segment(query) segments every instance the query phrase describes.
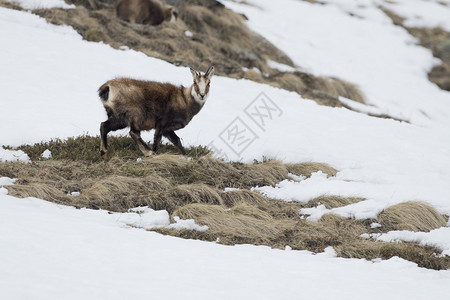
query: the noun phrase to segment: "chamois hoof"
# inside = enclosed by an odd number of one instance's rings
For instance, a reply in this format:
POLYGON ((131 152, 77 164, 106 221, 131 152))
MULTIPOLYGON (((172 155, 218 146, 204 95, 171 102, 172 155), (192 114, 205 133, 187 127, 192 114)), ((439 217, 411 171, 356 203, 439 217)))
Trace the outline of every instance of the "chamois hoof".
POLYGON ((154 155, 155 153, 152 151, 151 150, 143 152, 144 156, 146 157, 150 157, 154 155))
POLYGON ((101 157, 105 159, 108 159, 108 155, 107 151, 105 151, 101 150, 100 153, 101 157))

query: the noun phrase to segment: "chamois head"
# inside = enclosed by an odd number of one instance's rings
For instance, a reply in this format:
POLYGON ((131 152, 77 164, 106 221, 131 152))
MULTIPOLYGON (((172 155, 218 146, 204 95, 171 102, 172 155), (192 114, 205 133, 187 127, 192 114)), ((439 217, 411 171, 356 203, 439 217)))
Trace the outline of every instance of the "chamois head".
POLYGON ((175 8, 171 6, 168 6, 168 13, 166 13, 165 19, 168 20, 170 21, 168 22, 176 22, 178 18, 178 10, 175 8))
POLYGON ((190 68, 194 81, 194 83, 192 89, 191 94, 195 101, 201 105, 203 105, 207 98, 209 93, 210 83, 211 77, 213 76, 214 72, 214 68, 211 63, 204 75, 200 74, 202 73, 196 71, 192 68, 190 68))

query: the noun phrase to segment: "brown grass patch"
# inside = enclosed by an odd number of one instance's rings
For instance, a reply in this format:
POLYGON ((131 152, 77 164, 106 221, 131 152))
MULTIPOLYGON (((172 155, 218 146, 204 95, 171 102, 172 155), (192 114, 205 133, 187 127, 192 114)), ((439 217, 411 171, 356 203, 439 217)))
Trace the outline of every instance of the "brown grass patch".
POLYGON ((346 206, 355 203, 365 200, 364 198, 352 197, 344 197, 333 195, 323 195, 310 200, 307 204, 308 207, 315 207, 319 205, 320 204, 324 205, 327 209, 329 209, 346 206))
POLYGON ((193 219, 200 224, 207 224, 209 228, 208 234, 218 236, 222 244, 229 244, 243 243, 262 244, 270 244, 273 237, 278 236, 290 227, 294 221, 284 220, 276 220, 266 212, 263 211, 254 206, 242 203, 230 209, 226 209, 221 206, 194 204, 187 205, 175 211, 174 214, 179 216, 183 219, 193 219))
POLYGON ((321 163, 309 162, 311 163, 307 163, 287 164, 288 173, 289 172, 298 175, 302 175, 308 177, 309 177, 314 173, 320 171, 321 171, 325 174, 327 174, 329 178, 330 177, 336 176, 336 175, 338 171, 334 168, 326 164, 321 163))
POLYGON ((204 184, 187 184, 185 185, 180 185, 176 186, 172 193, 173 197, 178 200, 182 203, 201 203, 219 205, 223 204, 223 201, 219 193, 216 189, 210 187, 204 184))
POLYGON ((437 257, 436 254, 440 253, 440 250, 432 247, 425 247, 412 243, 389 243, 375 242, 366 240, 364 241, 359 241, 352 243, 348 243, 334 247, 338 255, 339 256, 349 258, 376 258, 389 259, 395 256, 417 263, 419 267, 430 268, 428 269, 444 270, 450 268, 450 256, 441 257, 437 257))
POLYGON ((254 192, 249 190, 237 190, 235 191, 221 192, 221 197, 223 201, 223 205, 227 207, 232 207, 238 204, 239 203, 246 203, 252 205, 258 206, 262 205, 267 202, 267 199, 259 193, 254 192))
MULTIPOLYGON (((99 0, 68 0, 78 6, 74 9, 67 10, 61 9, 36 10, 35 13, 45 18, 51 23, 59 25, 64 24, 71 26, 86 40, 96 42, 104 42, 117 49, 124 45, 153 57, 160 58, 176 65, 189 66, 205 71, 211 60, 215 63, 216 74, 236 78, 245 78, 299 93, 306 97, 314 100, 321 105, 342 106, 337 96, 342 96, 360 102, 364 101, 361 91, 352 84, 336 78, 319 77, 303 72, 280 72, 268 66, 267 59, 294 67, 292 60, 283 52, 261 36, 249 30, 245 22, 246 16, 234 12, 226 8, 219 2, 211 0, 191 0, 187 1, 167 0, 165 2, 175 7, 179 13, 179 18, 176 23, 165 22, 158 26, 131 24, 117 18, 115 14, 115 1, 99 0), (184 32, 188 30, 193 33, 193 37, 187 37, 184 32), (256 73, 253 68, 261 71, 256 73)), ((12 7, 1 0, 0 5, 12 7)))
POLYGON ((50 185, 37 183, 31 183, 26 185, 21 185, 21 184, 8 187, 10 194, 16 197, 23 198, 30 197, 34 197, 56 203, 61 204, 65 204, 70 201, 64 201, 69 198, 66 194, 59 189, 50 185))
POLYGON ((379 223, 383 225, 383 229, 388 231, 393 230, 428 231, 438 228, 447 226, 447 218, 440 214, 432 207, 426 204, 418 202, 405 202, 390 207, 382 211, 377 218, 379 223))
MULTIPOLYGON (((10 194, 19 197, 36 197, 61 204, 120 212, 139 206, 147 206, 157 210, 166 209, 172 217, 178 216, 184 219, 194 219, 197 224, 209 226, 208 231, 157 229, 162 233, 180 237, 215 241, 219 239, 220 243, 229 245, 247 243, 283 249, 287 244, 294 249, 304 249, 319 252, 332 245, 340 256, 371 259, 379 257, 388 258, 396 255, 415 262, 424 267, 439 269, 450 268, 449 259, 431 254, 440 252, 436 249, 409 243, 389 244, 363 239, 360 234, 375 231, 369 227, 372 220, 359 221, 328 214, 315 223, 300 219, 299 212, 301 208, 323 203, 327 208, 341 207, 364 199, 358 198, 348 198, 333 196, 320 196, 306 204, 269 199, 249 189, 256 185, 272 185, 288 178, 289 172, 307 176, 318 170, 333 175, 338 171, 325 164, 315 163, 284 164, 274 160, 246 164, 233 162, 229 163, 213 158, 208 154, 201 156, 194 155, 187 159, 179 155, 165 153, 137 161, 132 152, 117 150, 115 156, 108 161, 98 161, 92 158, 94 154, 98 155, 98 149, 89 149, 85 144, 97 144, 98 138, 81 137, 68 141, 75 149, 85 149, 81 160, 79 153, 74 155, 75 160, 57 158, 70 156, 69 148, 64 142, 53 144, 42 143, 23 147, 27 153, 34 153, 36 157, 48 146, 53 145, 54 160, 36 160, 29 164, 8 162, 0 164, 0 175, 19 179, 15 185, 6 187, 10 194), (240 188, 225 192, 224 187, 240 188), (80 192, 80 196, 72 196, 71 192, 80 192), (66 154, 62 155, 57 153, 58 148, 66 154)), ((415 203, 405 203, 387 209, 378 216, 383 226, 380 230, 405 229, 429 230, 445 225, 447 219, 428 207, 415 203)), ((111 145, 118 145, 124 142, 121 138, 111 137, 111 145)))

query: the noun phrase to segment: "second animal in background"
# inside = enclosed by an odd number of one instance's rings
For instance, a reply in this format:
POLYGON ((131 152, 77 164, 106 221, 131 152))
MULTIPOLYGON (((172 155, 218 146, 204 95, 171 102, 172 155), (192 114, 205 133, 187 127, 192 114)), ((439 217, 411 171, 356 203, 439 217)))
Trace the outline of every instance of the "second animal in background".
POLYGON ((177 11, 171 6, 165 5, 158 0, 121 0, 118 4, 116 8, 116 13, 118 17, 128 22, 133 23, 143 24, 158 25, 165 21, 175 21, 178 15, 177 11))

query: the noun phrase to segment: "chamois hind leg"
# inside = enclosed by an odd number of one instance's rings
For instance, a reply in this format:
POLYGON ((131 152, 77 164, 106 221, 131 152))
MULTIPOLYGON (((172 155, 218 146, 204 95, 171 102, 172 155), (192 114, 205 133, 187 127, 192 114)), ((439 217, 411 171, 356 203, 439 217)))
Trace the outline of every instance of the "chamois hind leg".
POLYGON ((130 133, 130 135, 138 146, 138 147, 145 156, 149 156, 152 155, 151 149, 150 148, 145 141, 143 141, 141 137, 140 130, 135 129, 131 128, 130 133))
POLYGON ((166 137, 180 150, 183 155, 186 155, 186 152, 182 145, 180 138, 178 137, 174 131, 167 131, 169 132, 165 132, 164 135, 166 137))
POLYGON ((160 128, 156 127, 155 130, 153 145, 153 151, 156 155, 157 151, 158 151, 162 136, 162 132, 160 128))
POLYGON ((100 152, 101 156, 107 158, 107 134, 111 131, 113 131, 125 128, 127 125, 113 118, 110 118, 104 122, 103 121, 100 125, 100 131, 101 139, 100 152))

